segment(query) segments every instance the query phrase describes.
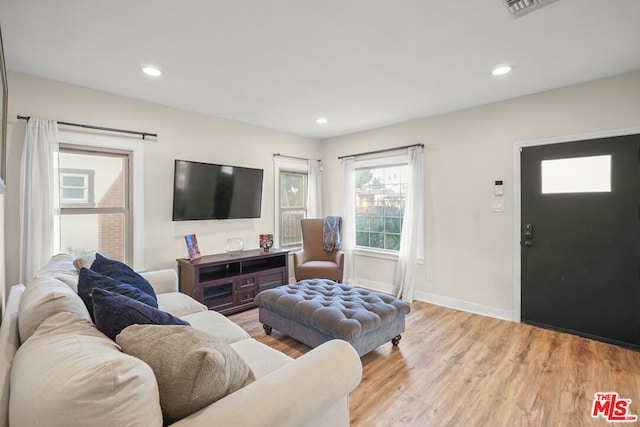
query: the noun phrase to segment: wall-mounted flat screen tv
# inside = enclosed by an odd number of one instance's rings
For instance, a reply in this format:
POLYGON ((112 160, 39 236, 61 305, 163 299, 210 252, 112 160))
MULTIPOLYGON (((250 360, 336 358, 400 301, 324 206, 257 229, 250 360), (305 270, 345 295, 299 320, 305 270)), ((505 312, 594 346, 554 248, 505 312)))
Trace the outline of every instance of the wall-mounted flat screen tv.
POLYGON ((181 160, 175 160, 174 177, 173 212, 172 220, 176 221, 195 220, 226 219, 259 218, 261 213, 261 204, 263 177, 263 170, 236 166, 205 163, 181 160))

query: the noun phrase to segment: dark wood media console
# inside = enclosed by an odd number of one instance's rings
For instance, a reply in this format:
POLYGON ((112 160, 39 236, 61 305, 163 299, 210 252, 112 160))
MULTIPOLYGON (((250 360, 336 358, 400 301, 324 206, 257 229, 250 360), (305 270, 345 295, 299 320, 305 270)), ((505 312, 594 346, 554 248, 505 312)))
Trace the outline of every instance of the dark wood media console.
POLYGON ((181 292, 187 294, 205 305, 210 309, 225 314, 229 314, 255 307, 254 298, 261 291, 283 285, 288 283, 288 251, 272 248, 267 252, 261 249, 243 251, 237 254, 220 254, 205 256, 193 261, 186 259, 178 259, 179 287, 181 292))

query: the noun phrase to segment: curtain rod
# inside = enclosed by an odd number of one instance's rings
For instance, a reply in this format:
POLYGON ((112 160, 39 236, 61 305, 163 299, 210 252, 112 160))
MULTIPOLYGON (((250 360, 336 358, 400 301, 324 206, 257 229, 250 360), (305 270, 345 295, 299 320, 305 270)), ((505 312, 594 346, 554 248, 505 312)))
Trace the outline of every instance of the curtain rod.
MULTIPOLYGON (((311 160, 306 158, 293 156, 285 155, 279 153, 275 153, 274 152, 273 157, 282 157, 306 161, 311 160)), ((317 159, 317 161, 321 162, 321 159, 317 159)))
POLYGON ((396 151, 402 150, 414 147, 420 147, 424 148, 424 144, 419 143, 421 144, 416 144, 399 147, 383 149, 379 150, 366 152, 355 154, 343 156, 339 156, 338 159, 341 160, 348 157, 356 157, 368 155, 378 154, 387 152, 396 151))
MULTIPOLYGON (((144 141, 146 136, 155 137, 157 138, 157 134, 145 132, 119 129, 89 125, 66 122, 58 121, 57 123, 61 125, 79 127, 91 129, 122 133, 132 134, 141 136, 144 141)), ((22 116, 18 115, 16 119, 29 121, 28 120, 32 117, 28 116, 22 116)))

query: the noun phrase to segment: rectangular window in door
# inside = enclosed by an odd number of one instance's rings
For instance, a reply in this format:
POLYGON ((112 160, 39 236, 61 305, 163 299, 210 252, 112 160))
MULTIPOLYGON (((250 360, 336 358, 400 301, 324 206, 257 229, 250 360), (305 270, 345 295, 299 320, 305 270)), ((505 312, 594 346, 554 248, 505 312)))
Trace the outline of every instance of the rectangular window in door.
POLYGON ((601 155, 599 156, 594 156, 554 159, 541 161, 542 194, 575 193, 606 192, 611 192, 611 155, 601 155))

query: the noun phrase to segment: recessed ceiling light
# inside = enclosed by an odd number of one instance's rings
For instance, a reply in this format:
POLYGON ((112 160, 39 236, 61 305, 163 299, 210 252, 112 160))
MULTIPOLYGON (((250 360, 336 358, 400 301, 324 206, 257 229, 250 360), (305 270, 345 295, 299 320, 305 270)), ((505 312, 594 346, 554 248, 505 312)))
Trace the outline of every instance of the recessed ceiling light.
POLYGON ((512 67, 507 65, 503 66, 500 66, 496 68, 492 71, 492 73, 494 76, 503 75, 509 73, 512 69, 512 67))
POLYGON ((320 117, 316 119, 316 123, 319 124, 326 124, 328 121, 326 117, 320 117))
POLYGON ((157 77, 161 76, 163 74, 162 71, 157 68, 149 66, 147 66, 142 69, 142 70, 144 73, 150 76, 157 77))

